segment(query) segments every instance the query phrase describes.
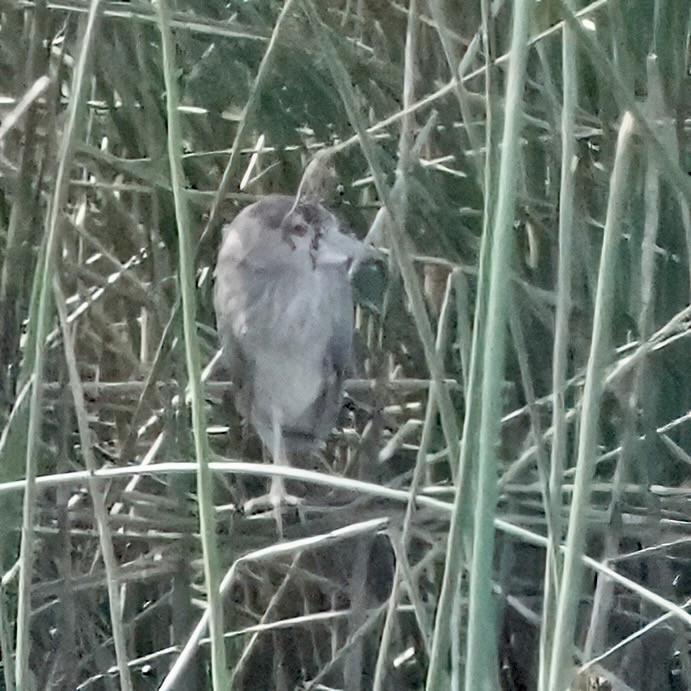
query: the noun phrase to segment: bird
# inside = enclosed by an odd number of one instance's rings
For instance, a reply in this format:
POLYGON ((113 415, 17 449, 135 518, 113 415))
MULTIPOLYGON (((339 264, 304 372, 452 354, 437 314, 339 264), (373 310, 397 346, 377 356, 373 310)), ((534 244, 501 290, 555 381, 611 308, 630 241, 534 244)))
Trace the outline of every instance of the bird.
MULTIPOLYGON (((235 408, 252 426, 277 466, 289 465, 293 454, 308 454, 318 448, 335 424, 342 405, 344 381, 350 369, 354 326, 354 303, 350 277, 356 265, 376 256, 376 250, 355 238, 334 214, 314 196, 298 192, 297 196, 269 194, 243 209, 224 229, 215 271, 214 304, 223 360, 232 382, 235 408)), ((282 506, 301 502, 286 493, 282 476, 272 476, 269 494, 246 503, 244 508, 247 513, 274 509, 277 520, 282 506)))

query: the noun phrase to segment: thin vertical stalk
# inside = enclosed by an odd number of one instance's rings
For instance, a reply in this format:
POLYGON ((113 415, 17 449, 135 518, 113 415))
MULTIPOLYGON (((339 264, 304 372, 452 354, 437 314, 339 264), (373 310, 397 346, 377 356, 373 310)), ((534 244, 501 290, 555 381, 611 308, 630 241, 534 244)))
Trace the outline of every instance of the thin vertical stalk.
POLYGON ((617 248, 629 187, 628 179, 631 160, 630 142, 633 129, 633 117, 627 112, 623 118, 618 137, 616 154, 610 184, 610 192, 602 246, 594 311, 593 334, 584 387, 574 484, 563 568, 555 622, 548 688, 552 691, 559 691, 568 688, 573 669, 573 649, 582 571, 582 559, 587 529, 590 486, 597 448, 599 413, 608 356, 609 329, 613 316, 613 297, 617 263, 617 248))
POLYGON ((195 273, 194 269, 195 247, 191 237, 188 208, 184 188, 184 176, 181 163, 182 141, 178 109, 179 104, 175 60, 175 49, 171 33, 169 9, 166 0, 157 0, 162 44, 163 70, 167 93, 168 155, 178 231, 180 284, 186 361, 191 402, 192 424, 197 471, 197 486, 201 536, 211 643, 211 666, 213 689, 224 691, 229 688, 229 682, 223 633, 223 605, 219 590, 220 578, 220 564, 215 532, 212 477, 209 468, 209 453, 206 430, 199 347, 196 323, 195 273))
POLYGON ((83 106, 82 94, 87 75, 100 7, 100 0, 92 0, 87 18, 82 42, 74 73, 73 86, 68 104, 65 130, 59 147, 53 193, 48 212, 42 265, 38 264, 35 284, 37 297, 35 310, 30 320, 29 333, 34 336, 29 345, 29 350, 33 355, 33 382, 29 404, 29 418, 25 462, 26 488, 24 494, 21 536, 15 667, 15 682, 18 689, 30 689, 32 685, 32 676, 29 666, 31 606, 31 585, 35 544, 33 527, 36 507, 36 479, 39 449, 42 432, 42 395, 45 360, 45 345, 51 322, 52 279, 55 271, 55 255, 59 239, 60 221, 68 192, 69 172, 83 106))
MULTIPOLYGON (((20 155, 16 188, 16 198, 10 211, 5 242, 5 260, 0 271, 0 324, 4 338, 6 337, 12 321, 17 317, 8 315, 16 309, 17 290, 16 282, 23 269, 17 253, 23 242, 27 241, 26 233, 32 210, 32 184, 31 177, 38 138, 36 130, 39 117, 35 102, 26 115, 24 130, 23 144, 20 155)), ((41 52, 41 45, 46 32, 47 14, 44 1, 36 4, 33 16, 25 80, 27 86, 38 79, 41 71, 45 69, 45 59, 41 52)))
POLYGON ((479 427, 480 415, 480 357, 484 335, 478 325, 484 321, 487 281, 482 278, 488 273, 489 259, 489 232, 483 238, 480 268, 480 288, 476 303, 476 316, 480 316, 473 332, 469 381, 466 391, 466 413, 463 429, 463 441, 459 458, 459 470, 456 485, 456 492, 445 556, 445 566, 441 589, 437 606, 431 645, 430 661, 425 688, 431 691, 445 686, 445 661, 451 642, 450 636, 452 625, 460 625, 453 617, 460 609, 453 604, 461 597, 459 585, 463 565, 467 560, 471 548, 470 539, 470 495, 472 464, 477 452, 476 436, 470 431, 479 427))
POLYGON ((82 384, 79 374, 73 334, 68 323, 67 307, 64 296, 57 280, 54 280, 55 303, 59 317, 71 391, 74 402, 81 448, 86 468, 89 472, 88 483, 96 521, 101 551, 106 574, 106 584, 108 593, 111 625, 121 689, 129 691, 133 688, 128 663, 118 578, 118 563, 115 555, 104 496, 104 483, 94 475, 98 467, 94 454, 82 384))
POLYGON ((572 236, 574 216, 574 180, 576 163, 575 116, 578 100, 578 72, 576 42, 572 28, 564 24, 562 38, 563 98, 561 116, 561 167, 559 213, 559 234, 555 325, 555 338, 553 348, 552 387, 553 395, 552 418, 553 439, 551 449, 548 503, 545 508, 551 519, 547 524, 554 527, 556 534, 551 535, 546 555, 542 621, 540 633, 540 656, 538 688, 542 691, 549 691, 547 684, 548 661, 551 653, 551 633, 555 614, 560 561, 560 555, 555 546, 562 541, 561 516, 561 488, 566 460, 566 449, 567 428, 564 396, 566 387, 569 340, 569 322, 571 306, 572 236))
MULTIPOLYGON (((400 557, 397 561, 381 639, 377 655, 373 685, 374 691, 381 691, 384 683, 389 650, 391 644, 401 592, 403 573, 400 557)), ((415 114, 410 112, 403 117, 399 144, 398 185, 401 190, 399 197, 401 218, 404 224, 408 213, 408 179, 413 161, 411 154, 414 138, 415 114)), ((410 0, 408 8, 406 37, 404 58, 403 109, 406 112, 414 100, 415 66, 418 24, 417 9, 417 0, 410 0)), ((406 509, 404 525, 404 536, 400 543, 400 550, 404 555, 407 548, 406 539, 416 494, 425 464, 425 456, 431 417, 437 410, 433 386, 431 386, 428 401, 420 448, 417 456, 410 501, 406 509)), ((440 317, 439 328, 442 332, 446 317, 440 317)), ((414 584, 409 584, 409 588, 413 588, 414 584)), ((427 632, 421 632, 424 637, 427 632)))
POLYGON ((518 0, 513 6, 513 22, 501 154, 498 176, 496 213, 493 226, 486 334, 484 342, 481 417, 479 435, 478 481, 472 558, 470 568, 469 613, 465 684, 466 689, 492 689, 496 682, 496 641, 494 629, 494 609, 491 586, 494 534, 494 516, 497 498, 497 442, 500 432, 501 408, 501 387, 505 364, 506 320, 509 297, 508 291, 513 249, 512 233, 515 213, 517 171, 520 161, 520 139, 529 19, 532 0, 518 0))
POLYGON ((671 155, 666 144, 659 136, 654 126, 645 115, 634 94, 628 87, 611 62, 605 50, 582 25, 579 19, 566 5, 565 0, 555 0, 566 25, 572 28, 586 52, 592 65, 599 71, 605 83, 612 87, 612 95, 621 110, 630 112, 642 134, 641 141, 655 158, 659 165, 661 171, 685 200, 687 204, 691 203, 691 182, 676 158, 671 155))
MULTIPOLYGON (((655 271, 655 251, 660 220, 660 192, 659 165, 654 161, 648 161, 645 178, 644 193, 644 202, 645 214, 641 252, 641 308, 638 321, 639 338, 645 343, 652 331, 654 323, 655 271)), ((652 55, 647 59, 648 87, 649 93, 647 105, 650 117, 664 124, 666 107, 665 96, 656 56, 652 55)), ((674 133, 671 122, 658 126, 662 138, 674 139, 674 133)))
MULTIPOLYGON (((413 143, 415 120, 415 114, 408 110, 414 101, 415 69, 415 61, 417 42, 418 19, 417 14, 417 0, 410 0, 408 11, 406 38, 404 59, 403 108, 406 112, 402 121, 401 136, 399 144, 399 172, 405 180, 410 173, 410 167, 412 163, 410 154, 413 143)), ((402 199, 407 204, 407 192, 403 192, 402 199)))
MULTIPOLYGON (((622 529, 622 487, 625 477, 633 471, 631 467, 625 475, 627 466, 636 465, 638 412, 650 410, 646 398, 650 395, 646 384, 648 364, 647 357, 643 356, 636 361, 632 387, 625 398, 624 434, 619 459, 615 469, 608 512, 610 528, 605 535, 602 556, 605 561, 611 561, 619 552, 622 529)), ((655 251, 660 220, 660 190, 658 165, 651 156, 647 161, 644 177, 643 192, 644 208, 643 237, 641 246, 640 295, 640 309, 637 321, 638 335, 643 353, 649 353, 651 346, 650 338, 654 321, 655 267, 655 251)), ((583 646, 583 661, 588 660, 606 648, 607 633, 616 594, 616 584, 610 580, 600 578, 597 582, 585 642, 583 646)), ((656 122, 662 141, 671 132, 664 130, 669 127, 669 122, 665 123, 666 104, 658 67, 656 55, 650 55, 647 60, 648 88, 646 111, 652 122, 656 122)), ((643 412, 643 420, 649 417, 643 412)), ((656 507, 649 506, 652 513, 656 507)))
MULTIPOLYGON (((465 394, 466 411, 463 425, 455 499, 446 550, 444 572, 436 611, 426 689, 433 691, 443 687, 447 681, 445 677, 446 661, 450 646, 460 641, 460 635, 451 636, 452 630, 460 627, 460 621, 454 618, 461 612, 461 600, 460 576, 472 548, 471 539, 472 515, 470 510, 471 502, 471 487, 474 483, 474 463, 477 459, 477 436, 474 431, 480 426, 481 354, 484 348, 484 326, 487 312, 493 213, 495 156, 494 137, 493 78, 489 66, 494 50, 490 29, 490 15, 489 0, 482 0, 482 35, 485 60, 488 66, 485 72, 486 121, 485 125, 484 198, 483 229, 481 242, 477 294, 474 309, 474 324, 465 394)), ((461 659, 455 650, 451 659, 461 659)), ((454 672, 452 679, 459 677, 454 672)))
MULTIPOLYGON (((403 117, 399 145, 399 159, 396 186, 399 190, 398 198, 398 221, 404 228, 408 214, 408 179, 414 159, 411 153, 414 141, 415 113, 409 112, 403 117)), ((385 677, 389 651, 403 577, 400 557, 397 562, 381 640, 379 648, 373 683, 373 688, 377 691, 382 688, 385 677)), ((417 0, 410 0, 408 9, 404 61, 403 100, 403 109, 405 112, 414 101, 415 70, 418 24, 417 0)), ((432 385, 428 402, 428 412, 436 409, 434 398, 434 389, 432 385)), ((419 470, 423 467, 419 453, 415 476, 419 478, 419 470)), ((350 665, 347 662, 346 675, 350 665)), ((400 550, 405 551, 405 543, 400 550)))
POLYGON ((395 625, 402 584, 402 565, 400 561, 397 561, 393 579, 392 589, 387 606, 386 614, 380 642, 372 687, 372 691, 383 691, 386 672, 386 665, 388 661, 388 652, 392 641, 395 625))
MULTIPOLYGON (((462 80, 465 71, 463 67, 468 57, 474 54, 479 43, 478 35, 474 36, 458 68, 456 65, 457 59, 450 41, 448 31, 445 25, 444 10, 441 0, 429 0, 428 6, 438 34, 451 76, 455 93, 467 135, 470 149, 474 151, 480 151, 482 142, 479 133, 480 123, 474 123, 470 101, 462 80)), ((481 183, 483 170, 480 162, 473 159, 471 163, 475 165, 479 183, 481 183)))
MULTIPOLYGON (((3 677, 6 691, 15 691, 13 673, 14 671, 10 662, 12 658, 11 641, 10 615, 8 609, 7 594, 7 590, 4 583, 0 583, 0 655, 3 662, 3 677)), ((4 572, 1 560, 0 559, 0 573, 4 572)))
MULTIPOLYGON (((430 386, 425 415, 413 477, 410 488, 410 495, 404 516, 400 544, 400 551, 405 558, 410 542, 410 534, 416 499, 425 469, 427 453, 434 421, 438 411, 436 403, 434 387, 430 386)), ((402 574, 399 561, 397 563, 394 578, 375 670, 374 690, 382 688, 384 677, 383 672, 392 636, 391 632, 399 603, 402 574)), ((441 357, 447 346, 448 323, 451 304, 451 294, 453 283, 453 275, 449 275, 444 299, 441 307, 437 329, 436 346, 441 357)), ((424 644, 425 650, 429 651, 430 646, 429 635, 416 609, 416 618, 424 644)))

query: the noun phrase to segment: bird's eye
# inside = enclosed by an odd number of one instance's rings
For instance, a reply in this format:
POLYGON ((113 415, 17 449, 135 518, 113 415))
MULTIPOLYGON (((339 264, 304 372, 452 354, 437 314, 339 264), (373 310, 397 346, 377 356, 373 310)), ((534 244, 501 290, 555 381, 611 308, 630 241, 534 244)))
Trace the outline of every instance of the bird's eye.
POLYGON ((296 235, 301 236, 301 237, 306 235, 308 231, 308 227, 307 224, 301 223, 295 223, 293 227, 291 232, 296 235))
POLYGON ((296 235, 301 237, 306 235, 309 230, 309 221, 304 216, 304 214, 296 212, 290 212, 284 219, 282 225, 282 230, 284 238, 292 235, 296 235))

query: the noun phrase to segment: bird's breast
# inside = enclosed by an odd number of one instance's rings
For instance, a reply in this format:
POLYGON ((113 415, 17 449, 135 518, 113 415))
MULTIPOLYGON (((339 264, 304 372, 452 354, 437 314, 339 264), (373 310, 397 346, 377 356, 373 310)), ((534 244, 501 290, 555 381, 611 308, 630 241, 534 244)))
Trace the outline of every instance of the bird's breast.
POLYGON ((325 383, 325 362, 329 360, 335 329, 345 329, 348 333, 352 332, 352 300, 350 284, 345 271, 315 269, 299 276, 287 273, 266 277, 264 289, 255 294, 255 299, 236 311, 235 326, 245 354, 253 363, 253 400, 262 402, 264 410, 256 411, 260 416, 270 416, 269 404, 279 412, 284 426, 301 426, 303 416, 321 394, 325 383), (344 324, 338 322, 345 315, 349 322, 344 324))

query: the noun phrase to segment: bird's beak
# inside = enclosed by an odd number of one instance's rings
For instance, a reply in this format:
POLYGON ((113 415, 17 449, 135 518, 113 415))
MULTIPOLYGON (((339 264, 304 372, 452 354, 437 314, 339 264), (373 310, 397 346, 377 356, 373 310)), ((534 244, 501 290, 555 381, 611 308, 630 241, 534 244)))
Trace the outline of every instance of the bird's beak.
POLYGON ((341 265, 348 264, 358 261, 359 257, 366 253, 368 249, 363 243, 353 236, 347 235, 341 232, 333 232, 326 235, 320 239, 317 262, 322 265, 341 265))

